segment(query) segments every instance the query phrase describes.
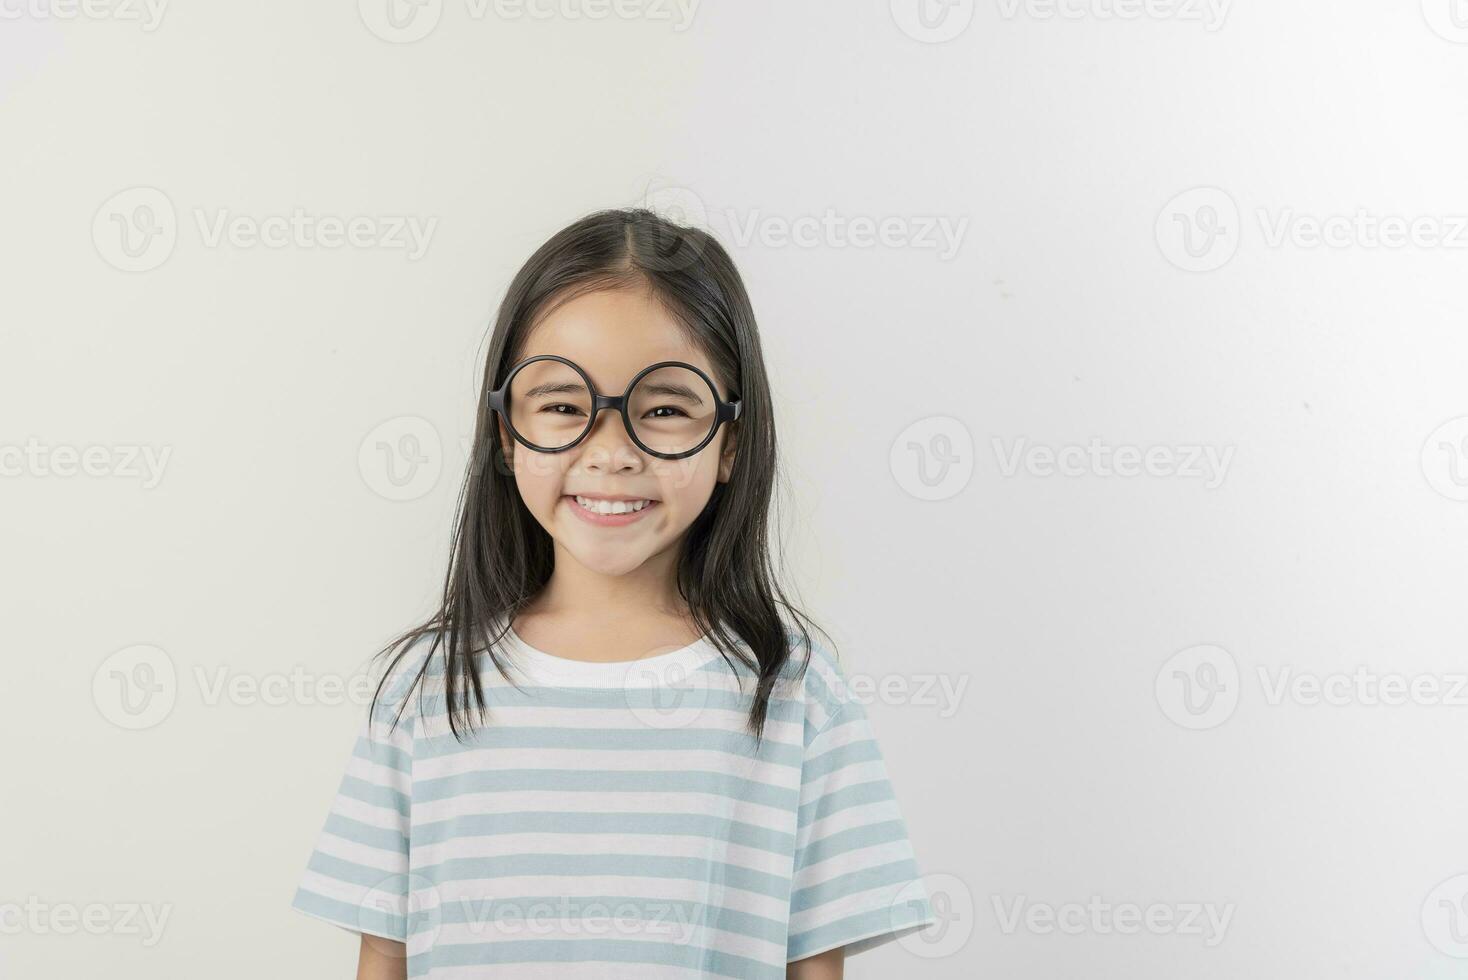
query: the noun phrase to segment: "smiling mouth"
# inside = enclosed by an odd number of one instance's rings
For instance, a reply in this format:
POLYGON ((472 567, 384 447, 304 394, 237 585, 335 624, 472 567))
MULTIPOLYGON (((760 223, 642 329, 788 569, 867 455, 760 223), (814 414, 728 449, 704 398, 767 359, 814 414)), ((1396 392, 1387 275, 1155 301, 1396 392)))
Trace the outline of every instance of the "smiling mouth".
POLYGON ((639 519, 649 511, 660 505, 660 501, 649 499, 612 501, 567 494, 564 498, 580 518, 594 524, 605 525, 618 525, 627 524, 639 519))
POLYGON ((571 495, 573 500, 583 507, 596 513, 605 514, 615 514, 639 511, 656 502, 650 499, 624 500, 608 500, 575 495, 571 495))

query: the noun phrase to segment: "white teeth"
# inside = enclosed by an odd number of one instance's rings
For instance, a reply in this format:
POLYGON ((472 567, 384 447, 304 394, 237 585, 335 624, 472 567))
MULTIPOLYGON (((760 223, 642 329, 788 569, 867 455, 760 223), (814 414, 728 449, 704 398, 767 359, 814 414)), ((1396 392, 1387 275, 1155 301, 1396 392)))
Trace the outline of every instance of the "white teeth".
POLYGON ((580 506, 599 514, 622 514, 641 510, 649 504, 651 500, 625 501, 612 501, 593 499, 576 495, 575 499, 580 506))

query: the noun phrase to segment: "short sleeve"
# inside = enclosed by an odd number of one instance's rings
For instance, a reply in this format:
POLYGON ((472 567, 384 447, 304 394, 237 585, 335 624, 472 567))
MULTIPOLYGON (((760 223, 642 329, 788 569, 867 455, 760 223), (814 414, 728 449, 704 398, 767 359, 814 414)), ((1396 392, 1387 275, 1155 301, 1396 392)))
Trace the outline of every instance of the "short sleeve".
POLYGON ((409 837, 414 719, 408 713, 391 727, 392 711, 379 706, 376 716, 362 723, 326 820, 294 895, 292 908, 352 931, 404 942, 408 933, 409 889, 409 837))
POLYGON ((905 823, 863 705, 845 699, 807 744, 803 766, 787 947, 787 963, 845 945, 848 957, 917 931, 937 920, 918 871, 905 823))

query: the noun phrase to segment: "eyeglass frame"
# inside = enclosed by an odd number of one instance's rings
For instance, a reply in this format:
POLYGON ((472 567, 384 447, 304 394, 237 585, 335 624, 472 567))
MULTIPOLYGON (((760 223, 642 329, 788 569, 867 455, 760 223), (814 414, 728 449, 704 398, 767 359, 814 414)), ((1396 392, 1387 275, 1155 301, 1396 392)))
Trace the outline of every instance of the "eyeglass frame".
POLYGON ((720 399, 716 386, 706 373, 693 365, 679 361, 663 361, 645 367, 634 377, 621 395, 610 396, 599 393, 584 370, 574 362, 560 355, 542 354, 522 360, 512 367, 503 384, 488 394, 488 408, 500 415, 512 437, 530 450, 545 453, 555 453, 567 451, 584 441, 593 431, 597 417, 603 409, 612 409, 620 413, 626 433, 640 450, 652 456, 667 460, 683 459, 702 451, 713 439, 723 423, 736 421, 742 413, 742 399, 737 395, 727 401, 720 399), (704 440, 693 448, 677 454, 662 453, 651 449, 639 439, 626 410, 627 401, 636 385, 649 373, 665 367, 678 367, 690 370, 708 385, 715 405, 715 420, 704 440), (510 387, 516 375, 528 365, 541 360, 555 360, 568 366, 582 378, 592 399, 588 421, 582 433, 572 442, 557 448, 545 448, 532 443, 515 429, 508 410, 507 400, 510 387))

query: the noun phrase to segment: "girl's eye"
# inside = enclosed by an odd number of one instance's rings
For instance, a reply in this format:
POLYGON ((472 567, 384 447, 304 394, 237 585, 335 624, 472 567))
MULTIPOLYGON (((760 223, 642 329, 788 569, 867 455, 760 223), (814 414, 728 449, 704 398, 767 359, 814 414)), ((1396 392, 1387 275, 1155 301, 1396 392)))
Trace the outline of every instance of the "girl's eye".
POLYGON ((576 406, 563 403, 558 403, 546 406, 541 411, 556 414, 568 414, 570 413, 557 411, 557 409, 569 409, 571 413, 575 413, 581 410, 576 406))
POLYGON ((666 418, 680 416, 686 416, 686 413, 674 406, 662 406, 652 410, 648 415, 653 415, 653 413, 666 411, 676 413, 676 416, 662 415, 652 417, 666 418))

